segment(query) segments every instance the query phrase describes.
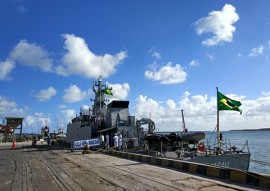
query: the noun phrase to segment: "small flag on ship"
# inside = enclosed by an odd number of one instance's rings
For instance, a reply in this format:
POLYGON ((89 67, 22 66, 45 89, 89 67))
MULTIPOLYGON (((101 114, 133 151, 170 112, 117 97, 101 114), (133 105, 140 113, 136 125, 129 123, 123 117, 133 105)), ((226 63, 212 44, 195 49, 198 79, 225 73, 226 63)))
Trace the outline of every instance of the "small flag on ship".
POLYGON ((105 94, 113 96, 113 94, 110 89, 106 87, 104 91, 105 94))

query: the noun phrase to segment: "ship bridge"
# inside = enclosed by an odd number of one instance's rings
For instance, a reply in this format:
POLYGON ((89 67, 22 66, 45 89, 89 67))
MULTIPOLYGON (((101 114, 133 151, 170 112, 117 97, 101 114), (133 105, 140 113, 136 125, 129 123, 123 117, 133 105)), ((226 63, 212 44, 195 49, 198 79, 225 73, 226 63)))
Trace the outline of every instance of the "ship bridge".
POLYGON ((136 130, 135 121, 135 116, 130 116, 129 110, 128 105, 129 107, 129 101, 119 101, 115 100, 113 101, 107 105, 106 120, 106 129, 102 130, 102 132, 109 131, 121 132, 123 135, 130 136, 134 134, 135 134, 136 130))

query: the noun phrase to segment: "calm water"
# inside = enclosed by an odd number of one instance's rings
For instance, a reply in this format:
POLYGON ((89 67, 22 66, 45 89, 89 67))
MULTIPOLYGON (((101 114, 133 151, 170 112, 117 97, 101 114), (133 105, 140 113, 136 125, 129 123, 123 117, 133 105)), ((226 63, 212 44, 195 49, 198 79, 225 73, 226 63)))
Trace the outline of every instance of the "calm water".
MULTIPOLYGON (((259 163, 251 162, 250 163, 249 171, 260 173, 265 173, 270 174, 270 136, 270 131, 225 131, 227 132, 222 132, 223 136, 223 139, 230 139, 231 143, 232 146, 236 146, 238 149, 242 149, 245 143, 245 140, 249 140, 248 141, 249 150, 251 154, 251 159, 254 160, 262 161, 268 163, 269 163, 268 165, 264 165, 259 163)), ((212 133, 213 132, 208 132, 207 131, 206 136, 207 139, 211 137, 212 133)), ((213 142, 216 136, 217 135, 213 134, 212 138, 213 142)))

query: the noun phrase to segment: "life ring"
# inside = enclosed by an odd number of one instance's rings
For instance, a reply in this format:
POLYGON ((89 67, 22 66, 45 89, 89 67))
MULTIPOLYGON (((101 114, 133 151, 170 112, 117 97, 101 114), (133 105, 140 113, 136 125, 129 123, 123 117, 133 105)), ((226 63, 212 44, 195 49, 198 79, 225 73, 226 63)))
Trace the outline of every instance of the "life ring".
POLYGON ((200 142, 198 145, 198 149, 200 152, 204 152, 205 150, 205 146, 203 142, 200 142))

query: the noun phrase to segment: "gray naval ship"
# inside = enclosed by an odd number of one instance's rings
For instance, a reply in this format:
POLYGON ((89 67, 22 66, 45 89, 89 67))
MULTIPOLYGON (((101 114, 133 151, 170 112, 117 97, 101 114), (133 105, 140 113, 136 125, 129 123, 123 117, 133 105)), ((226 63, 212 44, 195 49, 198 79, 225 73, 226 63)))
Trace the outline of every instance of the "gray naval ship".
POLYGON ((205 139, 205 132, 200 131, 190 132, 185 127, 184 117, 182 110, 183 130, 179 132, 155 132, 155 123, 151 119, 143 118, 139 120, 135 120, 135 116, 131 116, 129 112, 129 101, 122 101, 114 100, 107 105, 106 104, 105 94, 111 95, 111 89, 102 84, 102 76, 100 76, 97 82, 93 82, 93 91, 95 94, 95 98, 93 102, 92 108, 85 110, 81 108, 80 115, 73 118, 67 126, 66 142, 72 145, 74 141, 94 138, 99 139, 99 136, 107 134, 110 136, 110 145, 113 146, 113 136, 117 133, 121 133, 123 137, 123 143, 125 151, 130 152, 141 152, 141 153, 153 155, 153 153, 160 157, 174 158, 179 160, 183 160, 198 163, 221 166, 227 168, 234 168, 246 171, 248 170, 250 161, 250 151, 245 152, 244 149, 249 147, 246 142, 245 146, 240 150, 230 143, 225 146, 222 135, 217 132, 217 142, 213 148, 209 145, 205 139))
POLYGON ((80 109, 80 115, 73 118, 71 122, 67 126, 66 142, 71 144, 75 140, 81 140, 86 139, 97 138, 102 135, 108 134, 110 137, 110 144, 112 147, 112 139, 115 133, 121 133, 123 137, 123 141, 133 139, 138 146, 138 137, 139 133, 136 127, 135 122, 135 116, 131 116, 129 112, 129 101, 122 101, 114 100, 107 105, 106 106, 106 102, 105 95, 112 95, 111 91, 112 89, 107 87, 106 85, 102 84, 102 76, 99 76, 98 82, 93 82, 93 86, 92 89, 95 94, 95 98, 92 107, 87 110, 80 109))

